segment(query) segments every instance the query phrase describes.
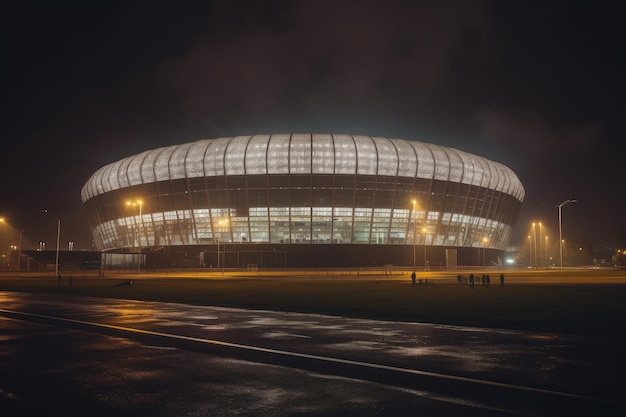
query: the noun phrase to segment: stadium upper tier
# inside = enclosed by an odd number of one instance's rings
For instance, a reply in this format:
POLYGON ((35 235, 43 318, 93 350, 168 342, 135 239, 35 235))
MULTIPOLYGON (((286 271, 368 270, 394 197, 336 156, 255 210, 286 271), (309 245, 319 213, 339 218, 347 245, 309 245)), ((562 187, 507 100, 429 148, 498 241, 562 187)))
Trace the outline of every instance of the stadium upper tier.
POLYGON ((123 159, 105 166, 95 172, 82 188, 81 196, 83 203, 99 195, 124 188, 145 184, 189 178, 243 175, 304 174, 321 174, 405 177, 446 181, 483 187, 510 195, 522 202, 524 197, 524 188, 515 173, 506 166, 482 157, 451 148, 421 142, 370 136, 338 134, 273 134, 209 139, 150 150, 123 159))

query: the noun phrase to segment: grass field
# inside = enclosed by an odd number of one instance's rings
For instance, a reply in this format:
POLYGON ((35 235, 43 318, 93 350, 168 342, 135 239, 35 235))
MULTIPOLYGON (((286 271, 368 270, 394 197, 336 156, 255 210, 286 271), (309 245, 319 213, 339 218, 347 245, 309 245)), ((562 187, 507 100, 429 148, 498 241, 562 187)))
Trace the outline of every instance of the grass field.
POLYGON ((412 286, 408 272, 385 275, 381 273, 356 273, 338 275, 328 272, 282 271, 278 273, 221 273, 207 274, 194 273, 144 274, 112 274, 104 277, 73 274, 71 286, 68 275, 64 276, 60 286, 54 276, 26 276, 0 275, 0 291, 33 292, 172 302, 180 303, 315 313, 351 317, 528 330, 542 332, 580 333, 617 338, 626 338, 626 271, 577 270, 573 271, 506 271, 505 285, 501 286, 498 279, 499 272, 491 271, 491 285, 483 288, 478 281, 474 289, 457 282, 456 273, 417 272, 419 277, 429 279, 430 284, 412 286), (132 285, 124 285, 126 280, 133 280, 132 285))

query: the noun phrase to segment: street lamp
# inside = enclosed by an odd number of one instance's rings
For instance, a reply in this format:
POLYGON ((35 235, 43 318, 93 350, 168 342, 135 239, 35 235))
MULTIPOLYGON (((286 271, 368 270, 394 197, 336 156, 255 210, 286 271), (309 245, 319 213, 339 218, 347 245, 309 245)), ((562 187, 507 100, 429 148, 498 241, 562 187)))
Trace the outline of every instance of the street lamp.
POLYGON ((139 220, 137 223, 137 234, 138 256, 138 266, 137 273, 140 274, 141 266, 141 226, 143 222, 142 213, 142 209, 143 201, 139 199, 134 201, 127 201, 126 205, 130 207, 131 205, 132 207, 139 206, 139 220))
POLYGON ((535 229, 536 224, 534 221, 532 224, 532 231, 534 242, 534 255, 535 263, 538 264, 537 253, 537 242, 536 227, 535 229))
POLYGON ((539 261, 539 265, 537 266, 542 267, 543 265, 543 260, 545 252, 545 245, 544 248, 544 254, 542 254, 541 247, 544 243, 543 242, 542 223, 540 222, 538 223, 539 227, 539 256, 540 254, 539 261))
POLYGON ((414 199, 412 202, 412 214, 414 227, 413 234, 413 270, 417 269, 416 268, 416 208, 415 208, 417 201, 414 199))
MULTIPOLYGON (((19 233, 19 238, 17 248, 17 255, 16 270, 19 275, 20 267, 21 248, 22 242, 22 235, 24 231, 24 229, 16 229, 19 233)), ((4 223, 8 224, 4 218, 0 218, 0 223, 4 223)), ((10 224, 8 225, 12 228, 13 228, 10 224)))
POLYGON ((487 237, 483 237, 483 266, 486 266, 486 245, 489 240, 487 237))
MULTIPOLYGON (((61 221, 57 216, 57 232, 56 251, 55 270, 55 274, 58 278, 59 276, 59 253, 60 235, 61 225, 61 221)), ((48 214, 53 214, 46 209, 45 209, 41 212, 48 214)))
POLYGON ((424 235, 424 270, 427 270, 427 255, 426 257, 427 251, 427 229, 425 226, 422 230, 422 232, 424 235))
POLYGON ((21 266, 20 260, 21 256, 21 252, 22 236, 24 230, 23 229, 19 229, 19 239, 18 243, 17 260, 17 264, 16 269, 18 274, 19 274, 21 266))
POLYGON ((569 199, 564 201, 557 206, 558 208, 559 233, 560 251, 560 268, 564 267, 563 266, 563 250, 562 227, 562 207, 563 207, 571 203, 575 203, 578 201, 575 199, 569 199))
POLYGON ((224 226, 228 225, 228 219, 222 219, 218 221, 218 225, 217 248, 217 267, 219 271, 220 269, 220 256, 221 258, 220 250, 220 246, 221 228, 224 226))

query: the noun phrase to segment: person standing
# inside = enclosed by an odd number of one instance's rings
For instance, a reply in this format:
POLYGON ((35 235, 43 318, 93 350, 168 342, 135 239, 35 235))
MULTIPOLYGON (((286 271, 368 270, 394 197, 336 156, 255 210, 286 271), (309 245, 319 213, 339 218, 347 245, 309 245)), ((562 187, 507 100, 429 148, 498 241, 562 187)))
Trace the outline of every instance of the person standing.
POLYGON ((473 288, 474 286, 474 275, 472 272, 469 277, 469 282, 470 288, 473 288))
POLYGON ((502 273, 500 274, 500 278, 501 286, 505 285, 504 284, 504 274, 502 273))
POLYGON ((416 279, 416 273, 414 270, 411 275, 412 283, 413 287, 415 285, 416 279))

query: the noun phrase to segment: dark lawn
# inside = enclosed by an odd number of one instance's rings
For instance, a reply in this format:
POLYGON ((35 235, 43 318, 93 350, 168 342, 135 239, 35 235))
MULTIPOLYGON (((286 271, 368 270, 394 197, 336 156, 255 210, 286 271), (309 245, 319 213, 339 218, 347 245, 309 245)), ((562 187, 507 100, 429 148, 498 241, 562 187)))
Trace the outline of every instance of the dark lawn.
POLYGON ((39 292, 219 306, 315 313, 352 317, 486 327, 600 335, 623 338, 626 330, 626 284, 608 284, 550 283, 549 279, 541 283, 516 284, 501 286, 494 278, 490 287, 460 285, 453 280, 435 280, 433 284, 412 286, 409 279, 374 277, 363 279, 355 277, 233 277, 224 279, 206 278, 136 278, 129 276, 110 278, 75 276, 69 286, 68 278, 64 277, 60 287, 54 277, 0 277, 0 291, 39 292), (133 279, 133 285, 121 285, 127 279, 133 279))

